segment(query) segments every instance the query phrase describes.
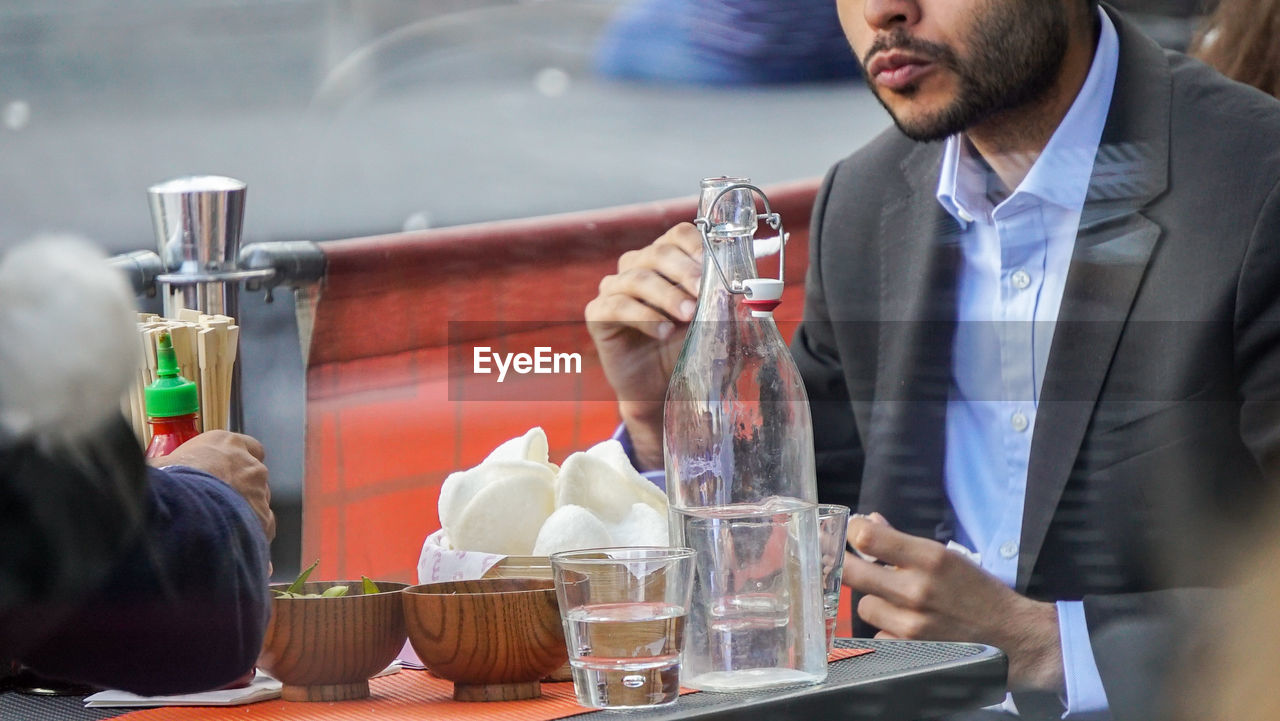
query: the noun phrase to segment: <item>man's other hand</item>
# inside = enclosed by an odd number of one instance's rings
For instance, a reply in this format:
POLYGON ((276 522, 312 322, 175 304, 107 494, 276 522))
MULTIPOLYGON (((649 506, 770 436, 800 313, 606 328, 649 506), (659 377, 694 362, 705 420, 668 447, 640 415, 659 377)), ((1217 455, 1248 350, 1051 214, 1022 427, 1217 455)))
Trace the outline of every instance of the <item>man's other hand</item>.
POLYGON ((1062 692, 1065 684, 1056 608, 1054 604, 1034 601, 1018 594, 965 557, 932 540, 909 535, 893 529, 879 514, 849 520, 848 540, 855 549, 882 562, 874 564, 847 552, 843 569, 844 583, 863 595, 856 612, 866 622, 880 629, 877 638, 986 643, 1004 650, 1009 660, 1009 687, 1011 691, 1040 690, 1062 692))
POLYGON ((246 499, 260 520, 268 540, 273 540, 276 530, 276 520, 270 505, 270 491, 267 468, 264 463, 265 451, 261 443, 251 436, 219 430, 210 430, 184 443, 168 455, 148 460, 151 465, 158 467, 173 465, 188 466, 208 473, 225 482, 246 499))

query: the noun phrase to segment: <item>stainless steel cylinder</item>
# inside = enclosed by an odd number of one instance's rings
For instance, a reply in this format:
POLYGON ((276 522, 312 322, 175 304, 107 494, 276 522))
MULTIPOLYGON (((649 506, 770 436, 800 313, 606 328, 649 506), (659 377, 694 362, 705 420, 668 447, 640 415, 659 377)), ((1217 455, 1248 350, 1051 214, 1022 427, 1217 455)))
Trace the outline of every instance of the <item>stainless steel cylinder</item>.
POLYGON ((204 313, 236 315, 236 279, 233 277, 240 248, 246 188, 245 182, 221 176, 194 176, 174 179, 151 186, 148 191, 159 253, 167 273, 158 280, 169 287, 164 299, 165 314, 170 317, 181 307, 196 309, 204 313))
MULTIPOLYGON (((240 281, 257 274, 240 270, 236 265, 240 250, 246 188, 245 182, 222 176, 189 176, 158 183, 148 189, 152 219, 160 257, 166 271, 156 278, 162 289, 165 316, 175 318, 180 308, 194 309, 206 314, 219 314, 238 318, 238 289, 240 281)), ((229 423, 232 430, 241 430, 243 426, 239 363, 233 369, 229 423)))

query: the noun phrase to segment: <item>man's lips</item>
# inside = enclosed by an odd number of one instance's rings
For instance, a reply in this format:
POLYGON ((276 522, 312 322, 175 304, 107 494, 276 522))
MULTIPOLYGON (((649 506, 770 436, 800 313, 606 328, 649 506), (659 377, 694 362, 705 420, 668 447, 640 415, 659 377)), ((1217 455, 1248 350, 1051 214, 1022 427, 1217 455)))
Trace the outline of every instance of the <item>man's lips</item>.
POLYGON ((899 90, 914 83, 933 68, 933 62, 926 58, 902 51, 892 50, 876 54, 868 65, 867 72, 879 85, 891 90, 899 90))

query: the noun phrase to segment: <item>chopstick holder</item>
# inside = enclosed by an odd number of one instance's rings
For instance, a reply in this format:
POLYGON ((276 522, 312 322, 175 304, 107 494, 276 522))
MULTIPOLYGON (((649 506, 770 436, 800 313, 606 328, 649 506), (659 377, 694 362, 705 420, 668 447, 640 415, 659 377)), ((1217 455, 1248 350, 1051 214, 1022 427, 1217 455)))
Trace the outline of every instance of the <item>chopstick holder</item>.
POLYGON ((141 444, 145 447, 150 441, 150 426, 145 405, 144 388, 155 380, 157 368, 156 353, 158 333, 166 332, 170 335, 180 375, 197 384, 200 407, 198 425, 201 431, 228 428, 230 412, 230 391, 238 349, 239 327, 231 317, 222 315, 207 315, 191 309, 179 309, 177 319, 170 319, 151 314, 139 313, 137 327, 141 352, 133 386, 121 400, 121 406, 141 444))

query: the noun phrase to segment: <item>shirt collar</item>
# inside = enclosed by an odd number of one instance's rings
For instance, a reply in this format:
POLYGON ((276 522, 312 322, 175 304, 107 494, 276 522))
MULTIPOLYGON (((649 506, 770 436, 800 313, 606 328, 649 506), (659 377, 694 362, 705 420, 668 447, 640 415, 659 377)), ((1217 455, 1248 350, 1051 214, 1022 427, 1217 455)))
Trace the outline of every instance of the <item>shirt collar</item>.
MULTIPOLYGON (((1075 100, 1048 143, 1023 180, 1005 202, 1021 195, 1028 194, 1070 210, 1081 210, 1087 195, 1090 177, 1112 98, 1118 64, 1119 48, 1118 37, 1113 23, 1107 14, 1099 8, 1100 26, 1098 45, 1088 75, 1075 100)), ((946 140, 936 197, 941 206, 963 226, 993 210, 987 195, 988 171, 962 134, 954 134, 946 140)))

